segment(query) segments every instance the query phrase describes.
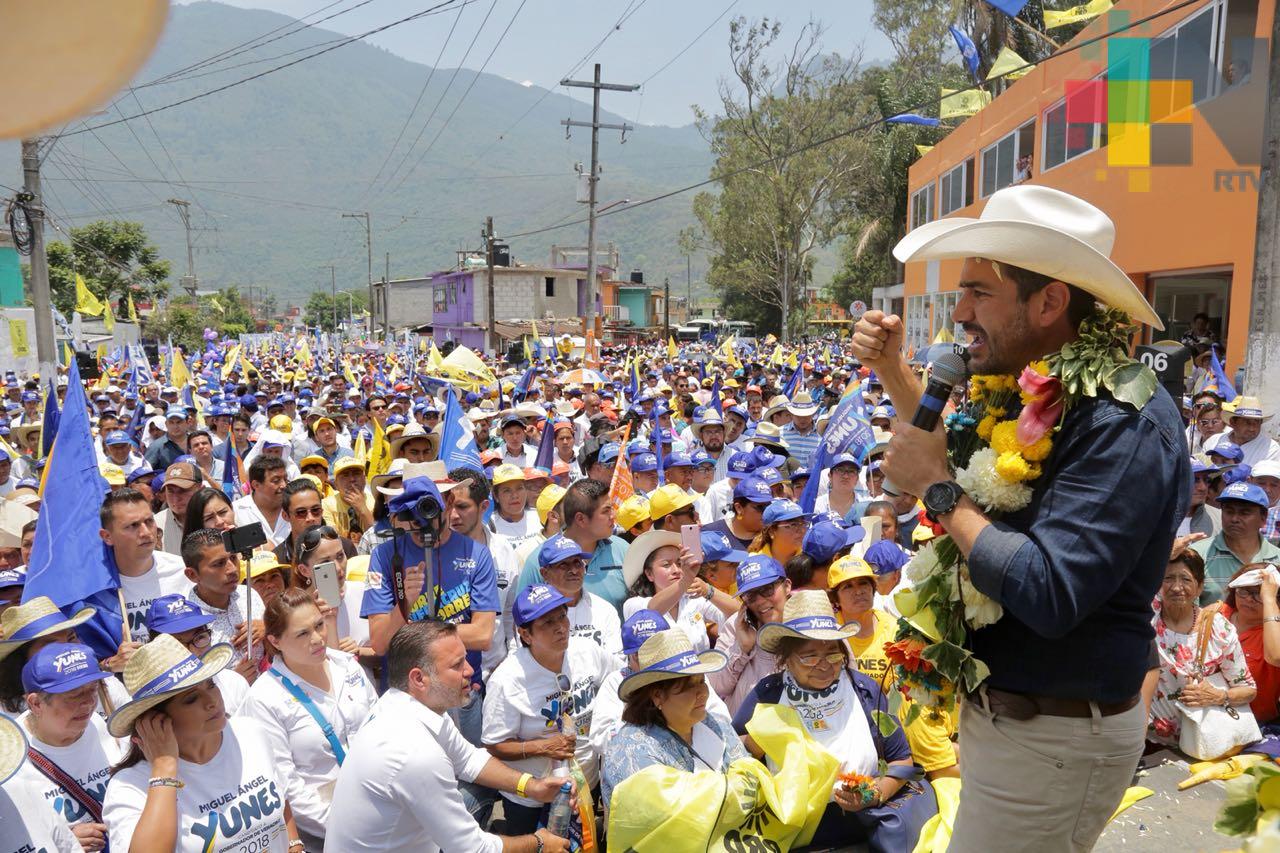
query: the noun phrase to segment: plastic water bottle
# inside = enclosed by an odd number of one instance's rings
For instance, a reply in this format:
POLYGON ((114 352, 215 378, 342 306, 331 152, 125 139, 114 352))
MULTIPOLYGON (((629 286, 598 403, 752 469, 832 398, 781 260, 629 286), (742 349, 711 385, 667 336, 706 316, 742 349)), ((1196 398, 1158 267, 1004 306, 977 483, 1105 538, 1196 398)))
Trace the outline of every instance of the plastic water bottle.
POLYGON ((574 815, 571 803, 572 789, 571 783, 565 782, 551 804, 545 828, 553 835, 567 839, 569 836, 574 815))

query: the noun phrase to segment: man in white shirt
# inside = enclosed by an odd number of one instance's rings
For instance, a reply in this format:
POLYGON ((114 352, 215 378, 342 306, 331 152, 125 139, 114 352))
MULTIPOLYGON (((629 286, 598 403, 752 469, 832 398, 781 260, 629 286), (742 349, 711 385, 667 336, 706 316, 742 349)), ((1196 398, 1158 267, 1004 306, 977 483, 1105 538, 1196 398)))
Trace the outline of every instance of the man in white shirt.
POLYGON ((1280 462, 1280 444, 1262 432, 1263 422, 1271 416, 1272 412, 1266 412, 1256 397, 1241 397, 1237 403, 1235 409, 1230 416, 1230 429, 1211 437, 1204 442, 1205 452, 1212 453, 1219 444, 1225 442, 1233 443, 1243 451, 1243 464, 1253 467, 1263 460, 1280 462))
POLYGON ((501 462, 505 464, 511 464, 523 469, 532 466, 536 456, 536 449, 526 444, 528 433, 523 419, 518 414, 507 414, 501 421, 500 435, 504 443, 501 462))
POLYGON ((260 661, 264 650, 262 639, 264 635, 263 616, 265 607, 261 597, 248 585, 240 582, 240 566, 238 556, 227 551, 220 531, 205 528, 188 535, 183 546, 184 575, 191 585, 185 596, 189 602, 214 618, 209 624, 212 644, 229 643, 234 649, 233 661, 237 664, 236 670, 252 683, 258 667, 245 663, 248 625, 252 624, 252 661, 260 661))
POLYGON ((250 494, 236 499, 233 503, 236 525, 240 526, 255 522, 259 523, 273 548, 288 539, 292 528, 283 507, 283 494, 288 481, 287 464, 280 457, 260 455, 249 466, 250 494))
POLYGON ((432 620, 408 623, 397 630, 388 647, 388 676, 391 689, 377 702, 363 728, 353 737, 336 785, 328 823, 325 848, 330 853, 435 853, 443 847, 480 853, 524 853, 569 851, 568 842, 540 828, 534 835, 504 838, 483 831, 470 813, 460 782, 515 792, 544 803, 552 801, 564 780, 555 776, 538 779, 519 773, 465 741, 446 713, 469 700, 472 671, 455 625, 432 620))

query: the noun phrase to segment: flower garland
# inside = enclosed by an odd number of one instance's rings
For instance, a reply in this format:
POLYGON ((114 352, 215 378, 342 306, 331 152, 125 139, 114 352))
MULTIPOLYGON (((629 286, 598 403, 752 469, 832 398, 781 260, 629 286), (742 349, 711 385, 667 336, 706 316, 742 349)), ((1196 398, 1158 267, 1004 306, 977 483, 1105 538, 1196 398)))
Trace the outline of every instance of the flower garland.
MULTIPOLYGON (((949 462, 956 480, 970 498, 993 517, 1027 508, 1054 448, 1053 438, 1071 407, 1105 387, 1116 400, 1140 409, 1155 392, 1157 381, 1152 370, 1128 357, 1127 346, 1134 329, 1123 311, 1101 308, 1081 323, 1079 338, 1045 359, 1033 362, 1018 375, 976 375, 970 378, 967 406, 946 418, 949 462)), ((894 642, 885 648, 895 672, 899 689, 891 699, 890 709, 897 715, 904 695, 914 700, 902 723, 909 726, 923 709, 933 714, 953 710, 958 686, 973 692, 990 672, 968 649, 968 632, 996 623, 1003 615, 1003 607, 973 586, 964 557, 950 537, 943 535, 920 550, 903 570, 911 586, 894 597, 902 616, 894 642)))
POLYGON ((851 772, 840 774, 838 778, 846 791, 856 794, 864 806, 874 803, 879 798, 879 790, 873 777, 851 772))

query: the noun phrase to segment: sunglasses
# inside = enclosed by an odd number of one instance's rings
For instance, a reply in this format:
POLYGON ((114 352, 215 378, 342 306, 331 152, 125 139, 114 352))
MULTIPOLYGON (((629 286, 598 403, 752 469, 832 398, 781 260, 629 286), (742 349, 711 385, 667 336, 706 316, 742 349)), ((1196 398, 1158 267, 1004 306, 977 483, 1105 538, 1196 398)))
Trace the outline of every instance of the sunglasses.
POLYGON ((844 655, 839 652, 831 652, 833 653, 822 654, 814 653, 796 656, 796 660, 804 666, 810 668, 814 668, 824 661, 837 666, 843 663, 844 659, 844 655))
POLYGON ((326 525, 311 527, 305 531, 300 541, 301 549, 305 552, 313 550, 318 547, 322 539, 328 539, 333 540, 339 538, 339 534, 332 526, 326 525))

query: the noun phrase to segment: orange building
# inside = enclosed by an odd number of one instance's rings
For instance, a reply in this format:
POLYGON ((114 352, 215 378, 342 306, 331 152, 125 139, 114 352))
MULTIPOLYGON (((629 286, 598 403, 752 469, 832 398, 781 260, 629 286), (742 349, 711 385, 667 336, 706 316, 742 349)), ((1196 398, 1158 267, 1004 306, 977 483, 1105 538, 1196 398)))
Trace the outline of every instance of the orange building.
MULTIPOLYGON (((1243 364, 1250 306, 1269 40, 1276 0, 1206 0, 1167 14, 1157 14, 1170 3, 1154 0, 1120 0, 1112 12, 1095 19, 1076 38, 965 121, 909 168, 909 229, 944 216, 976 217, 993 191, 1021 181, 1054 187, 1088 200, 1110 215, 1118 230, 1112 257, 1141 289, 1167 325, 1154 339, 1179 338, 1199 311, 1209 314, 1211 327, 1227 345, 1228 372, 1243 364), (1136 110, 1148 116, 1148 122, 1132 122, 1136 110), (1116 65, 1121 54, 1132 59, 1133 65, 1116 65)), ((919 349, 951 321, 961 260, 907 264, 902 290, 877 288, 877 308, 901 297, 909 343, 919 349)))

